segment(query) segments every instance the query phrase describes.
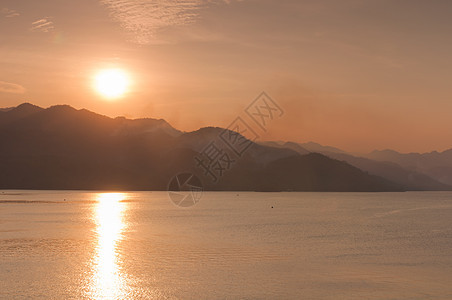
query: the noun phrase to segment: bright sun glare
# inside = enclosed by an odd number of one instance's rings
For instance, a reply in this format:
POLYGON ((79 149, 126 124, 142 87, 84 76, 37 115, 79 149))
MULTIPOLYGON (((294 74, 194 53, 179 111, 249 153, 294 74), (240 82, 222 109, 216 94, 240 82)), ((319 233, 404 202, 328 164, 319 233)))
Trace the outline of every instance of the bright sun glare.
POLYGON ((95 87, 98 92, 103 96, 107 98, 111 98, 111 99, 120 97, 126 93, 130 83, 129 78, 126 72, 120 69, 106 69, 101 71, 96 75, 95 80, 95 87))

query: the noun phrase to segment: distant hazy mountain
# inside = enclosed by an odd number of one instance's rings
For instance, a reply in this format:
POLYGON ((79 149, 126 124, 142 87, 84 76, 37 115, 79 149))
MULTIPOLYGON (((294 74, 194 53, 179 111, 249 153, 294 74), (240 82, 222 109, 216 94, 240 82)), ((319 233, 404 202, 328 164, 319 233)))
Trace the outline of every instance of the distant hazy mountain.
MULTIPOLYGON (((428 170, 422 170, 410 166, 413 162, 416 163, 422 155, 416 154, 412 154, 407 157, 394 151, 373 152, 377 159, 373 159, 351 155, 337 148, 322 145, 314 143, 274 142, 269 141, 261 144, 282 148, 291 149, 296 151, 301 154, 311 153, 320 153, 331 158, 346 162, 351 165, 371 174, 385 178, 402 186, 407 190, 416 191, 433 191, 452 190, 452 181, 447 181, 452 178, 452 167, 446 164, 432 168, 428 170), (399 161, 405 163, 403 167, 397 163, 399 161)), ((450 163, 452 160, 445 154, 442 158, 450 163)), ((439 162, 444 163, 441 159, 439 162)), ((450 153, 446 151, 446 154, 450 153)))
POLYGON ((316 153, 347 153, 340 149, 334 147, 328 146, 324 146, 320 144, 312 142, 304 143, 289 142, 275 141, 264 141, 259 144, 275 147, 282 148, 288 148, 296 151, 301 154, 316 153))
POLYGON ((317 143, 311 142, 307 142, 309 143, 300 143, 299 145, 303 148, 311 152, 324 153, 322 152, 335 153, 343 153, 345 154, 346 152, 340 149, 334 147, 328 146, 324 146, 317 143))
POLYGON ((323 153, 329 157, 344 161, 358 168, 371 174, 383 177, 404 186, 405 189, 410 190, 429 190, 433 191, 438 190, 452 190, 451 186, 434 179, 428 175, 408 169, 402 167, 396 163, 383 161, 377 161, 365 158, 352 156, 348 154, 334 153, 323 153))
POLYGON ((55 189, 113 189, 136 190, 164 190, 173 176, 181 172, 194 172, 204 181, 204 187, 209 190, 304 191, 396 191, 403 190, 403 186, 377 176, 370 175, 346 163, 332 159, 320 154, 301 155, 291 148, 299 149, 296 145, 289 145, 288 149, 252 144, 240 159, 236 158, 233 167, 216 183, 211 181, 196 164, 195 157, 212 141, 218 138, 224 129, 210 127, 187 133, 176 130, 164 120, 146 119, 131 120, 124 118, 110 118, 85 110, 78 110, 66 105, 55 106, 45 109, 29 104, 24 104, 12 109, 0 111, 0 163, 2 170, 0 174, 0 188, 55 189))
POLYGON ((297 143, 291 142, 280 142, 267 141, 263 142, 260 142, 259 144, 276 148, 284 148, 293 150, 298 153, 302 155, 304 155, 308 154, 312 152, 319 152, 317 151, 309 151, 304 148, 297 143))
MULTIPOLYGON (((375 160, 367 158, 354 156, 334 147, 324 146, 314 143, 299 143, 265 142, 266 145, 273 145, 279 147, 291 149, 297 151, 301 154, 308 152, 304 146, 308 145, 308 148, 324 155, 347 163, 373 175, 379 176, 385 178, 402 186, 408 190, 452 190, 451 184, 444 180, 438 179, 443 173, 437 174, 440 176, 426 175, 427 174, 433 174, 434 169, 440 172, 447 169, 446 167, 433 169, 428 172, 423 173, 407 166, 404 167, 392 161, 398 161, 395 159, 391 160, 386 157, 381 157, 381 160, 375 160)), ((395 152, 387 152, 398 157, 401 156, 395 152)), ((444 157, 445 160, 452 161, 452 159, 444 157)), ((404 158, 410 163, 409 158, 404 158)), ((449 167, 449 175, 450 171, 452 168, 449 167)))
POLYGON ((442 152, 433 152, 421 154, 417 153, 402 154, 392 150, 374 151, 371 153, 364 156, 368 158, 379 161, 383 161, 394 162, 407 169, 423 173, 445 184, 452 185, 452 149, 442 152))

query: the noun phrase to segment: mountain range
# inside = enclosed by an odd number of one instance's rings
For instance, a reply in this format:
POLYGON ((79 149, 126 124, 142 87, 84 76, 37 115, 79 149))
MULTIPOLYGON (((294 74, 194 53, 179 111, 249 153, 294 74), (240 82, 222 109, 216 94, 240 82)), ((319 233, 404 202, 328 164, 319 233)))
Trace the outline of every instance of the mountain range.
POLYGON ((429 161, 427 158, 431 154, 416 154, 416 157, 424 157, 423 162, 426 166, 436 165, 436 169, 433 167, 430 169, 422 170, 414 164, 411 165, 405 162, 402 158, 413 155, 414 154, 401 154, 395 155, 395 151, 387 150, 394 155, 385 157, 376 155, 376 153, 385 153, 388 151, 375 151, 369 154, 351 154, 339 149, 310 142, 311 143, 275 142, 263 142, 261 144, 293 149, 301 154, 305 154, 314 151, 322 154, 331 158, 346 162, 351 165, 371 174, 385 178, 404 187, 404 189, 414 191, 421 191, 450 190, 452 183, 452 168, 447 169, 451 162, 452 158, 443 157, 442 161, 436 160, 429 161), (443 170, 443 173, 434 174, 434 170, 443 170))
POLYGON ((238 134, 218 127, 207 127, 191 132, 183 132, 174 128, 164 120, 147 118, 131 120, 123 117, 111 118, 84 109, 78 110, 66 105, 57 105, 45 109, 25 102, 17 107, 0 109, 0 163, 2 170, 0 174, 0 189, 152 190, 166 190, 169 182, 175 175, 185 172, 192 173, 201 178, 204 190, 265 191, 323 191, 340 192, 351 191, 358 192, 425 190, 452 190, 452 150, 441 153, 419 154, 402 154, 392 151, 377 151, 366 155, 356 156, 336 148, 313 143, 277 142, 253 142, 238 134), (222 141, 218 138, 225 135, 237 137, 248 148, 237 156, 227 148, 218 149, 222 154, 217 154, 215 162, 223 166, 223 171, 213 168, 217 175, 216 181, 201 163, 199 157, 206 158, 206 147, 222 141))

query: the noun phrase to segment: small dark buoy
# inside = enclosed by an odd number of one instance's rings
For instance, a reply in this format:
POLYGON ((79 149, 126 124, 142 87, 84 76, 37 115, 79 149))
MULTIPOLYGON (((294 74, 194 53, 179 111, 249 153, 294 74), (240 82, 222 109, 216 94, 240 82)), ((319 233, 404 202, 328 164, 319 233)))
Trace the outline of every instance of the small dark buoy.
POLYGON ((271 208, 274 208, 272 205, 271 208))

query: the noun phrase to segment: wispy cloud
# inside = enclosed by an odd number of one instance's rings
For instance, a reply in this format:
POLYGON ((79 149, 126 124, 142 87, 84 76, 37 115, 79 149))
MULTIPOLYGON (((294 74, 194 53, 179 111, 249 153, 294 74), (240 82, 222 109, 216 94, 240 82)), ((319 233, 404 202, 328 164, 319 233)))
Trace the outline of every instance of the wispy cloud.
POLYGON ((11 18, 16 17, 21 15, 16 11, 8 8, 7 8, 2 8, 0 11, 0 13, 4 16, 8 18, 11 18))
POLYGON ((98 0, 108 8, 112 17, 121 24, 122 27, 133 35, 134 41, 143 44, 149 43, 155 36, 159 30, 166 27, 187 25, 193 23, 199 18, 201 10, 210 4, 229 3, 236 1, 244 1, 242 0, 98 0))
POLYGON ((47 18, 43 18, 36 21, 31 24, 32 25, 31 29, 32 31, 49 32, 53 30, 54 29, 54 25, 52 21, 51 21, 49 17, 45 17, 47 18))
POLYGON ((7 93, 18 94, 22 94, 26 91, 24 87, 20 85, 12 83, 4 82, 5 81, 0 81, 0 93, 7 93))

